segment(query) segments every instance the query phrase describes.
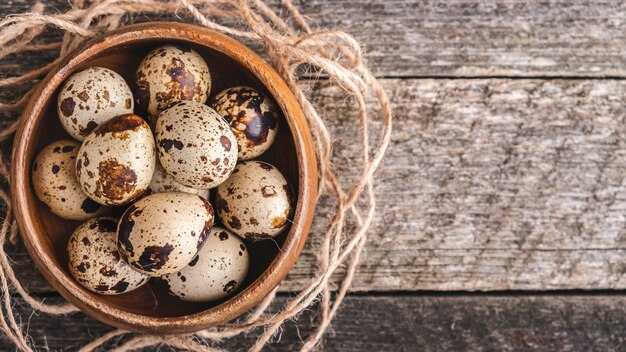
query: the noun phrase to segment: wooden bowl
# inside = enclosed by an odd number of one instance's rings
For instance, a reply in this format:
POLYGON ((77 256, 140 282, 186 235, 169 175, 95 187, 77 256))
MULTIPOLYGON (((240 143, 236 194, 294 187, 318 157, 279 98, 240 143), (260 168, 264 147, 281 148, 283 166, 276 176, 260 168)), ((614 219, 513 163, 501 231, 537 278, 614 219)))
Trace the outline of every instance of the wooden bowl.
POLYGON ((157 22, 130 26, 90 40, 63 61, 46 76, 23 113, 14 143, 11 182, 15 214, 22 238, 32 258, 46 279, 62 296, 88 314, 108 324, 133 331, 163 334, 188 333, 229 321, 253 307, 276 287, 294 264, 305 242, 313 216, 316 198, 317 176, 316 161, 309 129, 300 106, 286 84, 267 62, 238 41, 209 29, 182 23, 157 22), (33 160, 41 149, 55 140, 71 137, 61 127, 56 111, 57 90, 70 74, 92 66, 107 67, 118 72, 132 85, 134 81, 134 73, 141 59, 151 50, 160 45, 173 42, 184 43, 197 51, 206 59, 212 74, 212 94, 234 85, 249 85, 260 89, 274 98, 280 111, 280 130, 274 145, 258 159, 277 165, 290 183, 296 204, 290 229, 273 240, 260 241, 250 245, 251 267, 246 281, 235 295, 222 301, 206 303, 185 302, 168 294, 162 284, 152 282, 135 291, 117 296, 105 296, 88 291, 74 281, 67 268, 66 243, 72 232, 81 223, 61 219, 52 214, 43 203, 38 200, 31 185, 31 168, 33 160))

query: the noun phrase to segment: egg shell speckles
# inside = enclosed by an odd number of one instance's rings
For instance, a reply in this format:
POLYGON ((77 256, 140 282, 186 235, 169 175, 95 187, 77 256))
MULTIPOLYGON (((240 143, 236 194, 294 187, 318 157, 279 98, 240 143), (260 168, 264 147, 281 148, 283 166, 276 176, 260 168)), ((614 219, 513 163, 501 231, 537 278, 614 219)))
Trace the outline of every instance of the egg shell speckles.
POLYGON ((159 160, 164 169, 178 182, 187 186, 200 189, 206 189, 213 188, 227 179, 236 165, 237 159, 237 142, 227 122, 211 108, 203 104, 194 102, 181 102, 162 112, 157 120, 155 136, 159 160))
POLYGON ((249 258, 248 251, 243 241, 236 235, 222 228, 214 227, 207 238, 205 244, 189 264, 178 272, 162 277, 168 285, 171 293, 183 300, 197 302, 214 301, 228 296, 238 289, 245 280, 249 267, 249 258))
POLYGON ((124 79, 118 74, 110 69, 99 67, 93 67, 77 73, 69 77, 59 92, 57 103, 57 110, 60 121, 65 130, 74 138, 80 141, 98 126, 116 116, 125 114, 132 113, 134 105, 132 92, 124 79))
POLYGON ((211 101, 209 105, 213 108, 229 123, 234 134, 237 140, 238 148, 238 158, 241 160, 248 160, 259 156, 269 148, 275 140, 278 128, 278 113, 272 100, 264 94, 251 87, 240 86, 226 89, 217 94, 211 101))
POLYGON ((117 245, 122 258, 136 270, 150 276, 159 276, 178 271, 185 267, 194 257, 210 232, 213 225, 213 209, 210 203, 202 197, 192 194, 176 192, 154 193, 141 199, 131 206, 123 215, 118 226, 117 245))
POLYGON ((151 130, 145 121, 137 115, 130 114, 116 117, 101 125, 86 137, 78 153, 76 164, 76 172, 83 191, 92 199, 102 204, 109 205, 119 205, 127 203, 139 197, 148 187, 151 181, 155 167, 156 157, 155 146, 151 130))
POLYGON ((137 289, 148 281, 149 277, 141 274, 133 270, 120 258, 115 241, 116 219, 110 218, 97 218, 88 221, 77 228, 71 236, 67 245, 67 250, 69 257, 69 270, 72 275, 81 285, 94 292, 109 295, 117 295, 137 289))
POLYGON ((279 234, 288 227, 289 219, 291 212, 291 201, 289 187, 286 180, 277 168, 267 163, 258 161, 248 161, 239 163, 228 180, 217 187, 216 198, 216 209, 221 220, 228 229, 245 238, 252 240, 258 240, 271 238, 279 234))
POLYGON ((157 162, 152 180, 146 193, 146 195, 164 192, 180 192, 196 194, 206 199, 209 199, 210 191, 209 189, 197 189, 185 186, 179 183, 163 169, 159 162, 157 162))
POLYGON ((62 218, 70 220, 86 220, 102 214, 108 209, 89 198, 81 188, 75 171, 76 158, 80 145, 77 141, 60 140, 50 144, 41 151, 35 160, 32 167, 32 180, 34 189, 37 196, 53 213, 62 218))
POLYGON ((162 111, 179 101, 195 101, 201 103, 205 103, 210 93, 211 83, 211 77, 208 66, 202 57, 195 51, 183 45, 165 45, 150 52, 141 62, 136 73, 137 92, 136 96, 138 105, 142 111, 148 112, 152 119, 162 111))

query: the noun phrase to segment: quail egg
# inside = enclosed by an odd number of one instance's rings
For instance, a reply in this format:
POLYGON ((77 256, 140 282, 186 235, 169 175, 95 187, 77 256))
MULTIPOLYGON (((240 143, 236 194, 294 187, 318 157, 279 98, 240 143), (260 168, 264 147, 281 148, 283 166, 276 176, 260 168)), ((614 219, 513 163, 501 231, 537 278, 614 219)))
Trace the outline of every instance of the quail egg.
POLYGON ((157 123, 155 135, 159 161, 168 174, 172 175, 176 181, 186 186, 201 189, 206 189, 214 187, 226 180, 231 173, 237 162, 237 142, 227 122, 211 108, 203 104, 195 102, 181 102, 160 113, 157 123))
POLYGON ((117 223, 116 219, 106 217, 104 218, 97 218, 87 221, 77 228, 71 236, 67 245, 69 260, 69 270, 73 277, 83 286, 92 291, 103 294, 110 295, 120 294, 137 289, 148 281, 149 277, 133 270, 120 258, 115 241, 117 223))
POLYGON ((230 123, 231 128, 237 140, 238 148, 238 158, 241 160, 248 160, 257 157, 267 150, 275 140, 277 132, 278 115, 274 103, 269 97, 253 88, 244 86, 238 86, 224 90, 217 94, 210 102, 210 106, 216 110, 226 121, 230 123))
POLYGON ((32 181, 36 195, 53 213, 62 218, 70 220, 86 220, 102 214, 107 208, 92 200, 83 192, 77 179, 75 170, 76 160, 80 145, 77 141, 60 140, 50 144, 41 151, 35 160, 32 167, 32 181))
POLYGON ((145 121, 137 115, 129 114, 116 117, 101 125, 86 137, 78 153, 76 168, 78 179, 84 192, 91 198, 100 204, 109 205, 119 205, 127 203, 139 197, 148 187, 151 181, 155 166, 155 146, 151 130, 145 121))
POLYGON ((229 295, 241 286, 247 275, 249 266, 249 259, 248 252, 244 243, 238 236, 220 227, 214 227, 207 238, 204 245, 190 263, 184 268, 178 272, 169 274, 163 277, 169 287, 170 292, 183 300, 199 302, 218 300, 229 295))
POLYGON ((177 182, 171 175, 167 174, 158 161, 156 165, 152 180, 146 193, 146 194, 150 194, 164 192, 182 192, 187 193, 196 194, 206 199, 209 199, 210 191, 209 189, 197 189, 185 186, 177 182))
POLYGON ((124 79, 114 71, 101 67, 92 67, 72 75, 67 80, 59 92, 57 103, 58 116, 63 127, 72 137, 80 141, 99 125, 118 115, 132 113, 134 105, 132 92, 124 79))
POLYGON ((257 240, 271 238, 277 235, 287 227, 292 209, 289 188, 286 180, 279 170, 270 164, 259 161, 246 161, 238 164, 229 179, 217 187, 216 198, 216 209, 221 220, 228 229, 245 238, 252 240, 257 240))
POLYGON ((136 72, 137 95, 137 105, 153 119, 162 111, 179 101, 195 101, 201 103, 205 103, 210 93, 211 83, 211 77, 208 66, 202 57, 195 51, 183 45, 165 45, 150 52, 141 62, 136 72))
POLYGON ((165 192, 150 195, 139 200, 128 208, 122 217, 118 226, 117 245, 122 258, 136 270, 150 276, 159 276, 178 271, 185 267, 195 256, 207 237, 213 224, 213 208, 207 200, 197 195, 177 192, 165 192))

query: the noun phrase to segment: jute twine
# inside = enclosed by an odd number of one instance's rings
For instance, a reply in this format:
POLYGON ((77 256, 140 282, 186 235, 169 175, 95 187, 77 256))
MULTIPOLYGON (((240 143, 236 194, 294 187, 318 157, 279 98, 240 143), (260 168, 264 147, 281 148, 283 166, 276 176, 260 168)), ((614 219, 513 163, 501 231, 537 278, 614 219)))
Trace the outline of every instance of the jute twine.
MULTIPOLYGON (((302 342, 301 350, 312 350, 320 341, 348 291, 366 238, 366 233, 374 217, 375 202, 372 175, 380 164, 390 139, 392 115, 389 101, 382 87, 364 63, 360 47, 355 39, 343 32, 323 30, 314 31, 290 0, 281 0, 277 11, 260 0, 74 0, 66 13, 47 13, 43 4, 37 3, 29 13, 8 16, 0 22, 0 58, 28 51, 57 50, 58 58, 44 66, 19 76, 0 79, 0 88, 20 87, 35 83, 83 40, 119 27, 134 15, 174 15, 181 20, 191 21, 226 34, 261 44, 271 63, 287 83, 301 104, 309 123, 314 140, 320 174, 320 195, 333 200, 329 219, 315 219, 328 222, 322 232, 310 234, 318 237, 320 244, 316 249, 317 267, 303 289, 288 300, 278 313, 270 314, 267 309, 274 299, 276 290, 246 316, 228 324, 189 335, 169 337, 132 334, 123 330, 114 330, 85 345, 80 351, 92 351, 124 335, 123 343, 113 351, 126 351, 164 344, 180 349, 216 352, 215 343, 246 333, 255 332, 258 337, 249 350, 260 351, 287 320, 292 319, 316 302, 321 312, 313 333, 302 342), (358 179, 347 181, 340 179, 331 152, 334 139, 325 121, 305 94, 305 85, 299 85, 298 69, 303 69, 307 72, 318 72, 344 91, 346 105, 358 113, 354 124, 359 138, 353 141, 360 146, 360 155, 349 163, 359 175, 358 179), (37 40, 51 26, 64 31, 63 39, 52 43, 37 40), (346 270, 335 294, 331 295, 330 277, 341 267, 346 270), (381 124, 380 134, 371 140, 369 126, 374 120, 381 124), (369 94, 376 103, 374 109, 367 109, 365 99, 369 94)), ((64 315, 76 312, 77 308, 69 304, 48 305, 30 296, 16 277, 4 250, 7 237, 14 243, 17 239, 17 228, 13 221, 9 194, 0 188, 0 197, 8 206, 7 215, 0 229, 0 281, 2 297, 0 304, 0 328, 19 350, 33 351, 32 342, 12 308, 11 287, 35 310, 54 315, 64 315)), ((7 116, 18 114, 28 101, 34 87, 14 102, 0 102, 0 112, 7 116)), ((16 129, 17 121, 0 131, 0 143, 8 143, 16 129)), ((8 164, 5 156, 0 153, 0 173, 8 181, 8 164)), ((327 111, 328 119, 334 119, 332 111, 327 111)))

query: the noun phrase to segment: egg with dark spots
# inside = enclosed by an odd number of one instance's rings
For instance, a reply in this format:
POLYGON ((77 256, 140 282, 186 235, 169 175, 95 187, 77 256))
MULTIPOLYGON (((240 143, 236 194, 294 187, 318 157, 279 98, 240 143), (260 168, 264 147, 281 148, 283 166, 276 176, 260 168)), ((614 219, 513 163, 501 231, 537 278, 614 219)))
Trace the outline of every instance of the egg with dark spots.
POLYGON ((133 113, 134 104, 132 92, 124 78, 114 71, 101 67, 92 67, 71 75, 60 89, 57 102, 57 110, 60 121, 65 130, 74 138, 81 141, 92 131, 101 124, 118 115, 133 113))
POLYGON ((179 183, 189 187, 200 189, 207 189, 212 188, 223 182, 229 177, 237 162, 237 142, 227 122, 211 108, 203 104, 195 102, 180 102, 160 114, 155 127, 155 136, 159 160, 165 171, 169 174, 179 183))
POLYGON ((84 223, 75 230, 69 240, 67 246, 69 271, 78 283, 93 292, 108 295, 115 295, 129 292, 138 288, 148 282, 149 277, 131 269, 120 257, 115 240, 117 224, 117 219, 104 217, 90 220, 84 223))
POLYGON ((64 219, 73 220, 86 220, 101 215, 106 212, 108 208, 90 199, 82 189, 76 175, 75 167, 80 145, 77 141, 59 140, 48 145, 39 153, 32 166, 32 180, 34 189, 37 196, 54 214, 64 219))
POLYGON ((134 270, 150 276, 160 276, 179 271, 191 262, 204 243, 213 225, 213 208, 207 200, 197 195, 179 192, 165 192, 149 195, 139 200, 129 207, 120 220, 117 232, 117 246, 122 257, 134 270))
POLYGON ((238 164, 229 179, 216 188, 216 210, 225 227, 231 231, 245 238, 253 241, 271 238, 276 236, 286 229, 291 221, 292 203, 290 188, 285 178, 277 168, 270 164, 259 161, 245 161, 238 164))
POLYGON ((167 275, 163 277, 169 287, 170 293, 185 301, 202 302, 218 300, 232 295, 242 284, 245 280, 249 269, 249 256, 247 248, 240 237, 223 228, 214 227, 207 238, 205 245, 200 249, 194 259, 184 268, 178 272, 167 275))
POLYGON ((211 85, 211 77, 208 66, 202 57, 195 51, 183 45, 165 45, 150 52, 141 62, 136 72, 136 96, 138 105, 141 111, 148 113, 151 120, 155 119, 160 112, 180 101, 195 101, 201 103, 205 103, 210 93, 211 85))
POLYGON ((163 169, 163 168, 158 161, 156 165, 152 180, 146 193, 146 194, 150 194, 164 192, 180 192, 196 194, 206 199, 209 199, 210 191, 209 189, 197 189, 185 186, 179 183, 163 169))
POLYGON ((147 189, 152 179, 156 160, 156 151, 152 133, 147 123, 139 116, 131 114, 116 117, 101 125, 86 137, 78 153, 76 163, 76 171, 80 185, 85 193, 92 199, 101 204, 108 205, 120 205, 128 203, 142 195, 147 189))
POLYGON ((238 159, 247 160, 257 157, 270 148, 276 137, 278 129, 278 114, 273 100, 263 93, 251 87, 239 86, 226 89, 218 93, 208 104, 213 108, 228 122, 237 140, 238 148, 238 159))

